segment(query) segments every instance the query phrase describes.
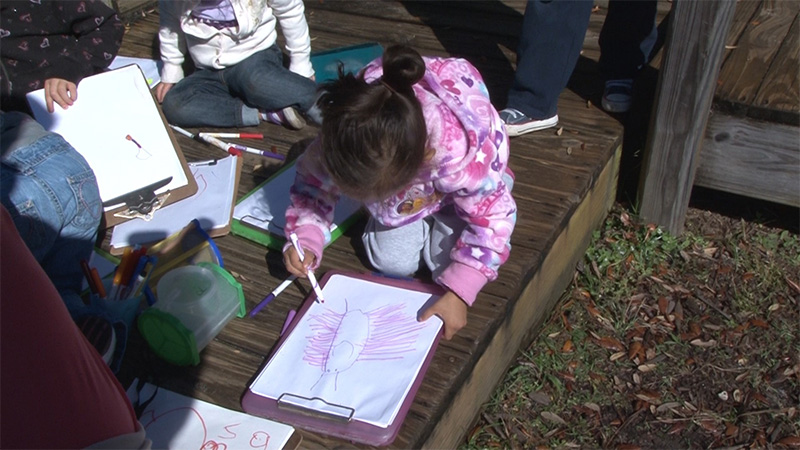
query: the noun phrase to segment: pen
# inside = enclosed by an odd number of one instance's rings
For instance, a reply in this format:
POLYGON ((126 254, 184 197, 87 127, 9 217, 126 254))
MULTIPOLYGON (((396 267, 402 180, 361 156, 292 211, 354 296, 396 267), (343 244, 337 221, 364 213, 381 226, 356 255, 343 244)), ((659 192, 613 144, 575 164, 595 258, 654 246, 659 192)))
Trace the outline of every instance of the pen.
MULTIPOLYGON (((324 303, 324 299, 321 290, 312 270, 308 269, 307 276, 317 296, 317 300, 321 303, 324 303)), ((304 252, 299 244, 298 239, 296 233, 292 232, 290 236, 291 241, 301 261, 304 260, 304 252)))
POLYGON ((280 160, 285 160, 285 156, 269 151, 257 149, 250 147, 237 144, 229 144, 208 133, 201 133, 198 135, 193 134, 188 131, 174 125, 170 125, 174 130, 192 139, 199 140, 215 146, 225 151, 230 154, 237 155, 241 152, 255 154, 280 160))
POLYGON ((228 138, 251 139, 264 139, 264 135, 257 133, 216 133, 202 132, 198 134, 201 138, 204 136, 209 136, 219 138, 228 138))
POLYGON ((94 294, 98 294, 98 289, 93 280, 91 270, 88 263, 85 259, 80 261, 80 264, 85 278, 86 278, 90 291, 94 294))
POLYGON ((285 160, 285 156, 283 155, 265 150, 262 150, 250 147, 237 144, 230 144, 230 147, 237 150, 253 154, 259 155, 276 159, 281 160, 285 160))
POLYGON ((117 298, 120 285, 122 283, 124 274, 127 270, 133 251, 129 246, 124 251, 124 252, 119 265, 117 267, 112 282, 111 291, 110 295, 113 300, 117 298))
POLYGON ((127 289, 125 293, 129 295, 133 292, 136 283, 139 279, 149 258, 146 254, 146 249, 143 248, 140 252, 138 259, 136 262, 136 266, 132 272, 126 284, 127 289))
POLYGON ((285 280, 261 301, 249 314, 250 318, 255 317, 256 314, 275 298, 287 288, 296 278, 296 276, 292 275, 285 280))
POLYGON ((195 140, 199 140, 208 143, 217 147, 227 152, 229 152, 230 145, 212 136, 202 133, 200 135, 196 135, 180 127, 170 124, 169 126, 176 131, 181 134, 195 140))
POLYGON ((98 295, 101 299, 106 299, 106 292, 101 278, 97 269, 95 268, 91 268, 91 277, 95 286, 96 286, 98 295))
POLYGON ((279 336, 283 336, 288 328, 291 322, 294 318, 296 314, 296 310, 293 309, 288 312, 287 316, 279 336))
POLYGON ((184 129, 174 125, 168 125, 174 130, 183 135, 188 137, 192 139, 196 139, 196 136, 193 134, 184 129))
POLYGON ((158 258, 154 256, 144 256, 148 261, 144 270, 146 273, 143 280, 140 280, 134 288, 134 297, 138 297, 141 293, 145 294, 148 303, 151 307, 155 302, 155 298, 149 290, 148 284, 157 262, 158 258))

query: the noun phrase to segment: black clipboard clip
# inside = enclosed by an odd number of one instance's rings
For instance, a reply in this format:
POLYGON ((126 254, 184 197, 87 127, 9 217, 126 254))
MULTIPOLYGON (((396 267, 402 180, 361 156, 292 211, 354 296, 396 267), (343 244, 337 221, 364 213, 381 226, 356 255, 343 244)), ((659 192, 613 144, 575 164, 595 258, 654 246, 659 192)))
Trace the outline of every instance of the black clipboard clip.
POLYGON ((171 182, 173 177, 169 177, 119 197, 103 202, 104 207, 114 206, 123 203, 125 204, 125 209, 121 211, 114 213, 114 216, 128 219, 139 218, 148 221, 152 219, 154 212, 164 206, 171 192, 166 192, 162 194, 156 195, 155 191, 167 185, 171 182))

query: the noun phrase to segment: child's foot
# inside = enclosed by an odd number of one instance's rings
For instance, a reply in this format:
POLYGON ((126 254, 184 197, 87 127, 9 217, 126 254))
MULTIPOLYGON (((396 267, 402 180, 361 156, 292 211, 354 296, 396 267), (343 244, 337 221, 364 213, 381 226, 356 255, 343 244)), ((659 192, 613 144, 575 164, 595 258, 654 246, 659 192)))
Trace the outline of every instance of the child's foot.
POLYGON ((499 117, 505 122, 507 131, 509 136, 517 136, 531 132, 554 127, 559 123, 557 114, 549 118, 541 119, 534 119, 526 115, 517 109, 511 108, 507 108, 499 112, 499 117))
POLYGON ((262 120, 284 126, 290 129, 297 130, 304 128, 306 124, 305 120, 293 107, 287 107, 279 111, 263 112, 260 113, 262 120))

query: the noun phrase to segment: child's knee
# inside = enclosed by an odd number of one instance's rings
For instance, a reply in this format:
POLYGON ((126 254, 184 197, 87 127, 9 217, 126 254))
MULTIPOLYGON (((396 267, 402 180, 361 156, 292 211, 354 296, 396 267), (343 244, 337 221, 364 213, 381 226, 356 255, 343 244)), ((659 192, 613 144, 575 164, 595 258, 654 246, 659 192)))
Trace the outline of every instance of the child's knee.
POLYGON ((412 276, 419 268, 420 260, 417 254, 416 258, 405 258, 392 257, 392 255, 371 255, 370 260, 375 270, 387 275, 401 277, 412 276))
POLYGON ((418 249, 415 251, 408 245, 403 245, 400 241, 380 239, 376 234, 366 233, 362 238, 367 256, 374 269, 388 275, 399 276, 407 276, 413 274, 418 270, 420 262, 420 253, 418 249))

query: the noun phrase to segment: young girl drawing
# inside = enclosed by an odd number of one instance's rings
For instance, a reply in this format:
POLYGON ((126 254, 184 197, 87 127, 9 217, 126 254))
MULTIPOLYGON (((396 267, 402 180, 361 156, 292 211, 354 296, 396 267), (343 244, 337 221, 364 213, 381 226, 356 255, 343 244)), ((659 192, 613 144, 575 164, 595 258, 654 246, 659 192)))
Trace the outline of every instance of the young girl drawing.
POLYGON ((434 281, 447 289, 446 294, 419 315, 421 321, 437 314, 444 322, 444 338, 449 339, 467 323, 467 305, 472 305, 483 286, 497 277, 497 270, 508 258, 517 208, 511 193, 513 174, 507 166, 509 151, 507 135, 478 71, 464 59, 423 57, 407 46, 388 47, 382 58, 367 65, 359 75, 340 73, 339 79, 325 84, 318 104, 324 116, 320 135, 297 160, 297 177, 290 194, 292 200, 287 212, 286 236, 295 232, 306 257, 301 261, 292 245, 284 247, 284 261, 290 273, 302 277, 320 264, 324 245, 330 240, 329 228, 336 200, 341 193, 362 202, 371 215, 362 238, 369 261, 380 271, 390 275, 407 276, 416 272, 422 259, 431 271, 434 281))

